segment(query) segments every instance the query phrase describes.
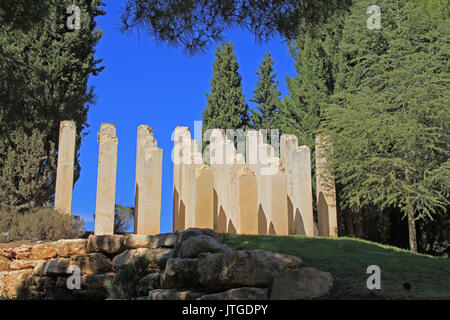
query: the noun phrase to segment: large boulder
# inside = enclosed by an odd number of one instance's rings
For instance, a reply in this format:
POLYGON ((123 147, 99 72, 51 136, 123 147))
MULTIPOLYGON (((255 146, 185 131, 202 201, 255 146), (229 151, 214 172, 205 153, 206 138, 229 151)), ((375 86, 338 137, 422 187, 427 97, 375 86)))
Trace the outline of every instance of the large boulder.
POLYGON ((204 295, 196 300, 264 300, 268 299, 268 289, 264 288, 246 287, 238 288, 228 290, 224 292, 217 293, 204 295))
POLYGON ((67 270, 69 266, 70 262, 70 258, 62 258, 58 259, 52 259, 44 261, 39 262, 34 268, 34 274, 35 274, 42 277, 43 276, 55 276, 65 274, 67 274, 67 270))
POLYGON ((228 250, 232 250, 232 248, 224 244, 219 242, 213 237, 202 234, 201 235, 193 236, 188 238, 179 245, 177 249, 177 256, 181 258, 193 258, 198 257, 202 253, 219 253, 224 252, 228 250))
POLYGON ((92 235, 88 237, 87 248, 87 253, 93 253, 97 252, 114 255, 122 252, 126 249, 125 242, 125 236, 121 235, 92 235))
POLYGON ((196 236, 204 235, 212 237, 218 239, 219 237, 220 236, 211 229, 203 228, 189 228, 179 234, 178 243, 181 243, 187 240, 188 238, 196 236))
POLYGON ((150 267, 155 268, 159 268, 164 269, 166 264, 167 260, 173 256, 173 249, 167 248, 147 249, 149 248, 140 248, 136 249, 129 249, 118 255, 113 258, 112 262, 114 266, 115 270, 117 270, 123 265, 130 262, 133 257, 138 256, 145 255, 149 258, 150 262, 150 267))
POLYGON ((0 292, 6 294, 8 298, 15 298, 19 297, 23 295, 22 291, 26 290, 27 284, 27 278, 33 274, 33 270, 29 269, 20 270, 5 272, 0 272, 0 292))
POLYGON ((13 248, 10 252, 11 258, 18 260, 46 260, 59 257, 69 257, 73 255, 77 255, 86 254, 87 239, 65 239, 51 242, 43 242, 32 244, 24 244, 13 248))
POLYGON ((275 276, 288 270, 303 266, 303 262, 301 258, 294 256, 277 253, 261 250, 241 250, 231 251, 232 250, 222 253, 210 254, 200 260, 198 265, 199 281, 202 286, 212 289, 224 288, 225 289, 239 287, 265 287, 270 286, 275 276))
POLYGON ((53 259, 45 261, 38 263, 34 269, 34 273, 40 276, 50 276, 63 275, 68 274, 68 267, 71 265, 75 265, 79 267, 81 274, 89 274, 104 273, 112 271, 112 263, 104 254, 100 253, 91 253, 89 254, 79 255, 69 258, 65 258, 53 259))
POLYGON ((270 299, 275 300, 288 300, 311 299, 319 298, 328 294, 333 286, 333 279, 330 273, 317 270, 313 268, 309 268, 305 267, 298 270, 290 270, 275 277, 273 282, 270 299))
POLYGON ((32 269, 39 263, 41 263, 45 261, 46 260, 14 260, 12 261, 11 261, 9 266, 10 270, 17 270, 28 269, 32 269))
POLYGON ((178 241, 179 233, 175 232, 177 233, 172 233, 160 234, 152 236, 148 235, 138 235, 134 234, 127 237, 125 241, 125 246, 132 249, 139 248, 148 248, 152 249, 157 248, 172 248, 176 245, 178 241))
POLYGON ((162 276, 161 281, 161 287, 170 289, 173 288, 193 288, 198 286, 198 266, 199 260, 186 258, 185 259, 179 258, 172 258, 167 261, 166 267, 162 276))
POLYGON ((63 239, 55 242, 55 245, 57 249, 58 255, 60 257, 69 257, 75 255, 80 255, 88 253, 87 250, 88 239, 63 239))
POLYGON ((148 296, 148 300, 194 300, 201 296, 205 294, 205 293, 194 290, 172 290, 160 289, 156 289, 151 291, 150 291, 148 296))
POLYGON ((160 272, 152 272, 140 280, 138 285, 137 290, 138 295, 146 295, 147 298, 148 296, 149 291, 156 289, 159 289, 161 286, 161 279, 162 273, 160 272))
POLYGON ((0 272, 7 271, 11 270, 10 269, 11 260, 10 262, 10 260, 2 256, 0 256, 0 272))

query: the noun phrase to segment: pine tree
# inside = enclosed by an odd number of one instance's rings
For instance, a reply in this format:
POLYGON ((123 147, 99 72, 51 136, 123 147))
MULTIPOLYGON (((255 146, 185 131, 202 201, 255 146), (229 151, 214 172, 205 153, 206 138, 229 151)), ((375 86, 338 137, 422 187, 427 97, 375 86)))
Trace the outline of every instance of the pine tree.
POLYGON ((448 54, 450 48, 448 40, 449 31, 448 20, 440 21, 425 13, 419 0, 400 5, 387 1, 383 1, 383 24, 381 30, 368 30, 365 25, 367 17, 361 9, 368 3, 360 3, 360 7, 356 6, 344 29, 340 67, 337 84, 338 88, 330 106, 325 110, 324 133, 331 135, 334 144, 329 156, 338 181, 344 186, 340 193, 342 204, 349 206, 356 204, 375 206, 379 208, 399 208, 408 220, 410 251, 417 251, 416 224, 421 219, 433 216, 439 210, 446 211, 449 205, 450 179, 450 166, 448 146, 450 142, 450 115, 448 107, 450 95, 450 85, 448 54))
MULTIPOLYGON (((56 163, 59 128, 60 120, 74 120, 77 126, 76 151, 80 150, 82 130, 87 127, 87 115, 88 109, 94 98, 93 89, 87 86, 89 75, 97 75, 102 69, 94 58, 94 48, 103 33, 96 28, 95 17, 105 13, 98 8, 103 4, 97 0, 78 1, 77 4, 81 11, 80 30, 69 30, 66 24, 68 17, 65 9, 74 3, 69 0, 47 0, 48 6, 44 15, 26 28, 18 27, 15 22, 1 24, 0 33, 0 127, 0 208, 12 211, 21 211, 51 202, 54 192, 56 172, 56 163)), ((76 152, 74 182, 78 179, 80 172, 78 153, 76 152)))
POLYGON ((254 129, 264 129, 268 130, 273 129, 278 129, 279 123, 279 109, 281 102, 280 97, 281 93, 277 88, 279 82, 275 80, 276 76, 273 66, 274 63, 270 53, 266 53, 257 73, 258 77, 257 86, 253 92, 253 99, 250 101, 257 104, 257 110, 252 110, 251 122, 254 129))
POLYGON ((206 94, 207 98, 207 106, 203 112, 203 130, 218 128, 223 129, 236 129, 240 128, 245 129, 249 126, 248 111, 248 106, 245 102, 245 98, 242 90, 241 81, 242 79, 238 71, 239 67, 237 62, 232 43, 224 43, 216 49, 215 56, 216 56, 213 67, 213 76, 211 80, 211 92, 206 94))

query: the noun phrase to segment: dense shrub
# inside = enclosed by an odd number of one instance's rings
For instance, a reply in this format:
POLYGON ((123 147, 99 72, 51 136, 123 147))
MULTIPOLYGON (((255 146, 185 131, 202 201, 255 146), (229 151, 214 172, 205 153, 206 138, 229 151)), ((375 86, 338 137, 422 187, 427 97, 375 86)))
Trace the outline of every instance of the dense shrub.
POLYGON ((1 233, 6 232, 8 232, 10 228, 15 215, 15 214, 9 211, 2 210, 1 212, 0 210, 0 231, 1 233))
POLYGON ((53 240, 78 238, 82 236, 85 230, 83 229, 84 221, 69 215, 62 214, 49 208, 29 212, 22 214, 16 214, 11 224, 11 226, 8 232, 8 240, 53 240))
POLYGON ((121 266, 115 275, 112 279, 106 282, 106 286, 108 293, 108 297, 111 299, 131 299, 137 297, 137 288, 140 280, 148 274, 150 273, 150 267, 149 269, 150 262, 149 258, 145 255, 136 256, 131 259, 130 262, 121 266))

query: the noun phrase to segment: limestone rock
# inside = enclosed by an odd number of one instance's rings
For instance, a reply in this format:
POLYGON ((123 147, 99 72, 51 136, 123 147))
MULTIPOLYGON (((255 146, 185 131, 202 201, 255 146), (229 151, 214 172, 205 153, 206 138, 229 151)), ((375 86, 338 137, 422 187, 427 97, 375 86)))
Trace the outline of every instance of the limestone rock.
POLYGON ((46 243, 39 243, 32 246, 31 251, 29 258, 33 260, 45 260, 57 257, 58 255, 58 250, 55 244, 55 242, 50 242, 46 243))
POLYGON ((161 283, 162 288, 192 288, 198 286, 198 266, 199 260, 186 258, 187 259, 177 258, 172 258, 167 261, 166 267, 162 276, 161 283))
POLYGON ((172 233, 160 234, 152 236, 148 235, 138 235, 134 234, 127 237, 125 241, 125 246, 128 248, 167 248, 165 247, 172 248, 175 246, 178 241, 179 233, 175 232, 177 233, 172 233))
POLYGON ((80 255, 85 254, 87 253, 87 249, 88 239, 63 239, 55 242, 55 245, 57 249, 58 255, 60 257, 67 257, 75 255, 80 255))
POLYGON ((67 274, 67 269, 71 260, 68 258, 61 258, 59 259, 51 259, 46 261, 42 261, 38 263, 37 264, 34 268, 34 273, 39 276, 54 276, 63 274, 67 274))
POLYGON ((268 297, 268 289, 264 288, 246 287, 241 287, 243 288, 238 288, 227 290, 228 291, 212 294, 208 294, 201 297, 196 300, 266 300, 268 297))
POLYGON ((117 254, 122 252, 126 249, 125 244, 125 236, 121 235, 92 235, 88 237, 87 248, 87 252, 90 253, 99 252, 109 254, 117 254))
POLYGON ((301 258, 294 256, 277 253, 261 250, 239 250, 235 251, 227 251, 223 253, 211 254, 200 260, 198 266, 199 280, 200 284, 207 288, 215 289, 220 288, 232 288, 241 286, 258 287, 269 286, 272 282, 275 275, 283 273, 289 269, 298 268, 302 266, 303 262, 301 258))
POLYGON ((182 290, 180 291, 174 290, 156 289, 151 291, 150 291, 148 296, 148 300, 194 300, 201 296, 205 294, 205 293, 200 292, 192 290, 182 290))
POLYGON ((28 244, 24 244, 13 248, 11 251, 11 255, 14 259, 18 259, 22 260, 31 259, 31 255, 32 245, 28 244))
POLYGON ((149 291, 152 290, 160 288, 161 284, 161 277, 162 273, 158 272, 152 272, 140 280, 137 289, 138 294, 148 295, 149 291))
POLYGON ((188 229, 180 233, 180 235, 178 241, 180 243, 184 242, 186 240, 191 237, 203 235, 209 236, 214 238, 218 238, 220 236, 211 229, 189 228, 188 229))
POLYGON ((100 253, 91 253, 89 254, 73 256, 70 260, 70 265, 77 265, 80 269, 82 274, 93 274, 110 272, 113 270, 113 266, 111 262, 104 254, 100 253))
POLYGON ((131 249, 127 250, 120 254, 114 257, 112 261, 115 269, 116 270, 126 263, 129 263, 134 256, 146 255, 150 261, 150 267, 159 268, 163 269, 165 266, 168 259, 173 256, 173 249, 167 248, 147 249, 149 248, 139 248, 137 249, 131 249))
POLYGON ((219 242, 215 239, 211 237, 201 234, 203 235, 194 236, 189 238, 181 243, 178 251, 177 256, 181 258, 193 258, 198 257, 200 253, 204 253, 208 252, 213 253, 219 253, 224 252, 228 250, 233 250, 226 245, 219 242))
POLYGON ((149 297, 147 296, 139 296, 141 297, 137 297, 136 300, 149 300, 149 297))
POLYGON ((26 287, 27 278, 31 275, 33 271, 29 269, 20 270, 5 272, 0 272, 0 292, 5 293, 10 298, 16 298, 21 296, 26 287))
POLYGON ((16 270, 29 269, 33 269, 37 264, 46 261, 44 260, 12 260, 10 264, 10 270, 16 270))
POLYGON ((330 273, 317 270, 313 268, 305 268, 307 267, 296 270, 291 270, 275 277, 273 283, 270 300, 286 300, 309 299, 319 298, 329 293, 333 285, 333 279, 330 273))
POLYGON ((10 262, 10 260, 2 256, 0 256, 0 272, 7 271, 11 270, 10 269, 11 260, 10 262))

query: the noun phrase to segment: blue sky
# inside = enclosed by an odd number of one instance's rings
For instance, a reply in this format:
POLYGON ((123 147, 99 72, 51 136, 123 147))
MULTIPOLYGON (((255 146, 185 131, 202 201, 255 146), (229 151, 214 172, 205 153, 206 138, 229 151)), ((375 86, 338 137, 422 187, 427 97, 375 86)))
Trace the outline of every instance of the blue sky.
MULTIPOLYGON (((72 212, 84 218, 86 230, 93 230, 93 216, 95 210, 98 155, 97 132, 102 122, 116 124, 118 140, 118 159, 116 193, 116 203, 126 205, 134 206, 134 194, 137 127, 142 124, 151 125, 159 147, 163 149, 161 232, 172 232, 172 187, 173 167, 171 159, 172 146, 171 135, 176 126, 188 126, 193 134, 194 122, 202 119, 202 112, 206 105, 206 93, 210 91, 210 82, 216 44, 212 45, 205 53, 190 57, 185 56, 181 49, 158 44, 152 39, 143 34, 134 33, 130 36, 119 32, 121 1, 112 1, 105 8, 107 15, 97 18, 98 26, 105 33, 96 48, 96 59, 103 59, 104 70, 99 76, 90 78, 89 85, 94 86, 97 97, 96 104, 91 107, 88 116, 88 135, 84 137, 80 151, 81 175, 74 188, 72 212)), ((266 52, 270 52, 275 62, 274 68, 278 74, 279 88, 283 98, 287 93, 285 77, 296 75, 292 59, 283 40, 278 37, 265 44, 256 44, 252 35, 246 31, 235 29, 225 34, 225 41, 233 41, 240 69, 244 94, 249 104, 257 81, 256 71, 266 52)))

